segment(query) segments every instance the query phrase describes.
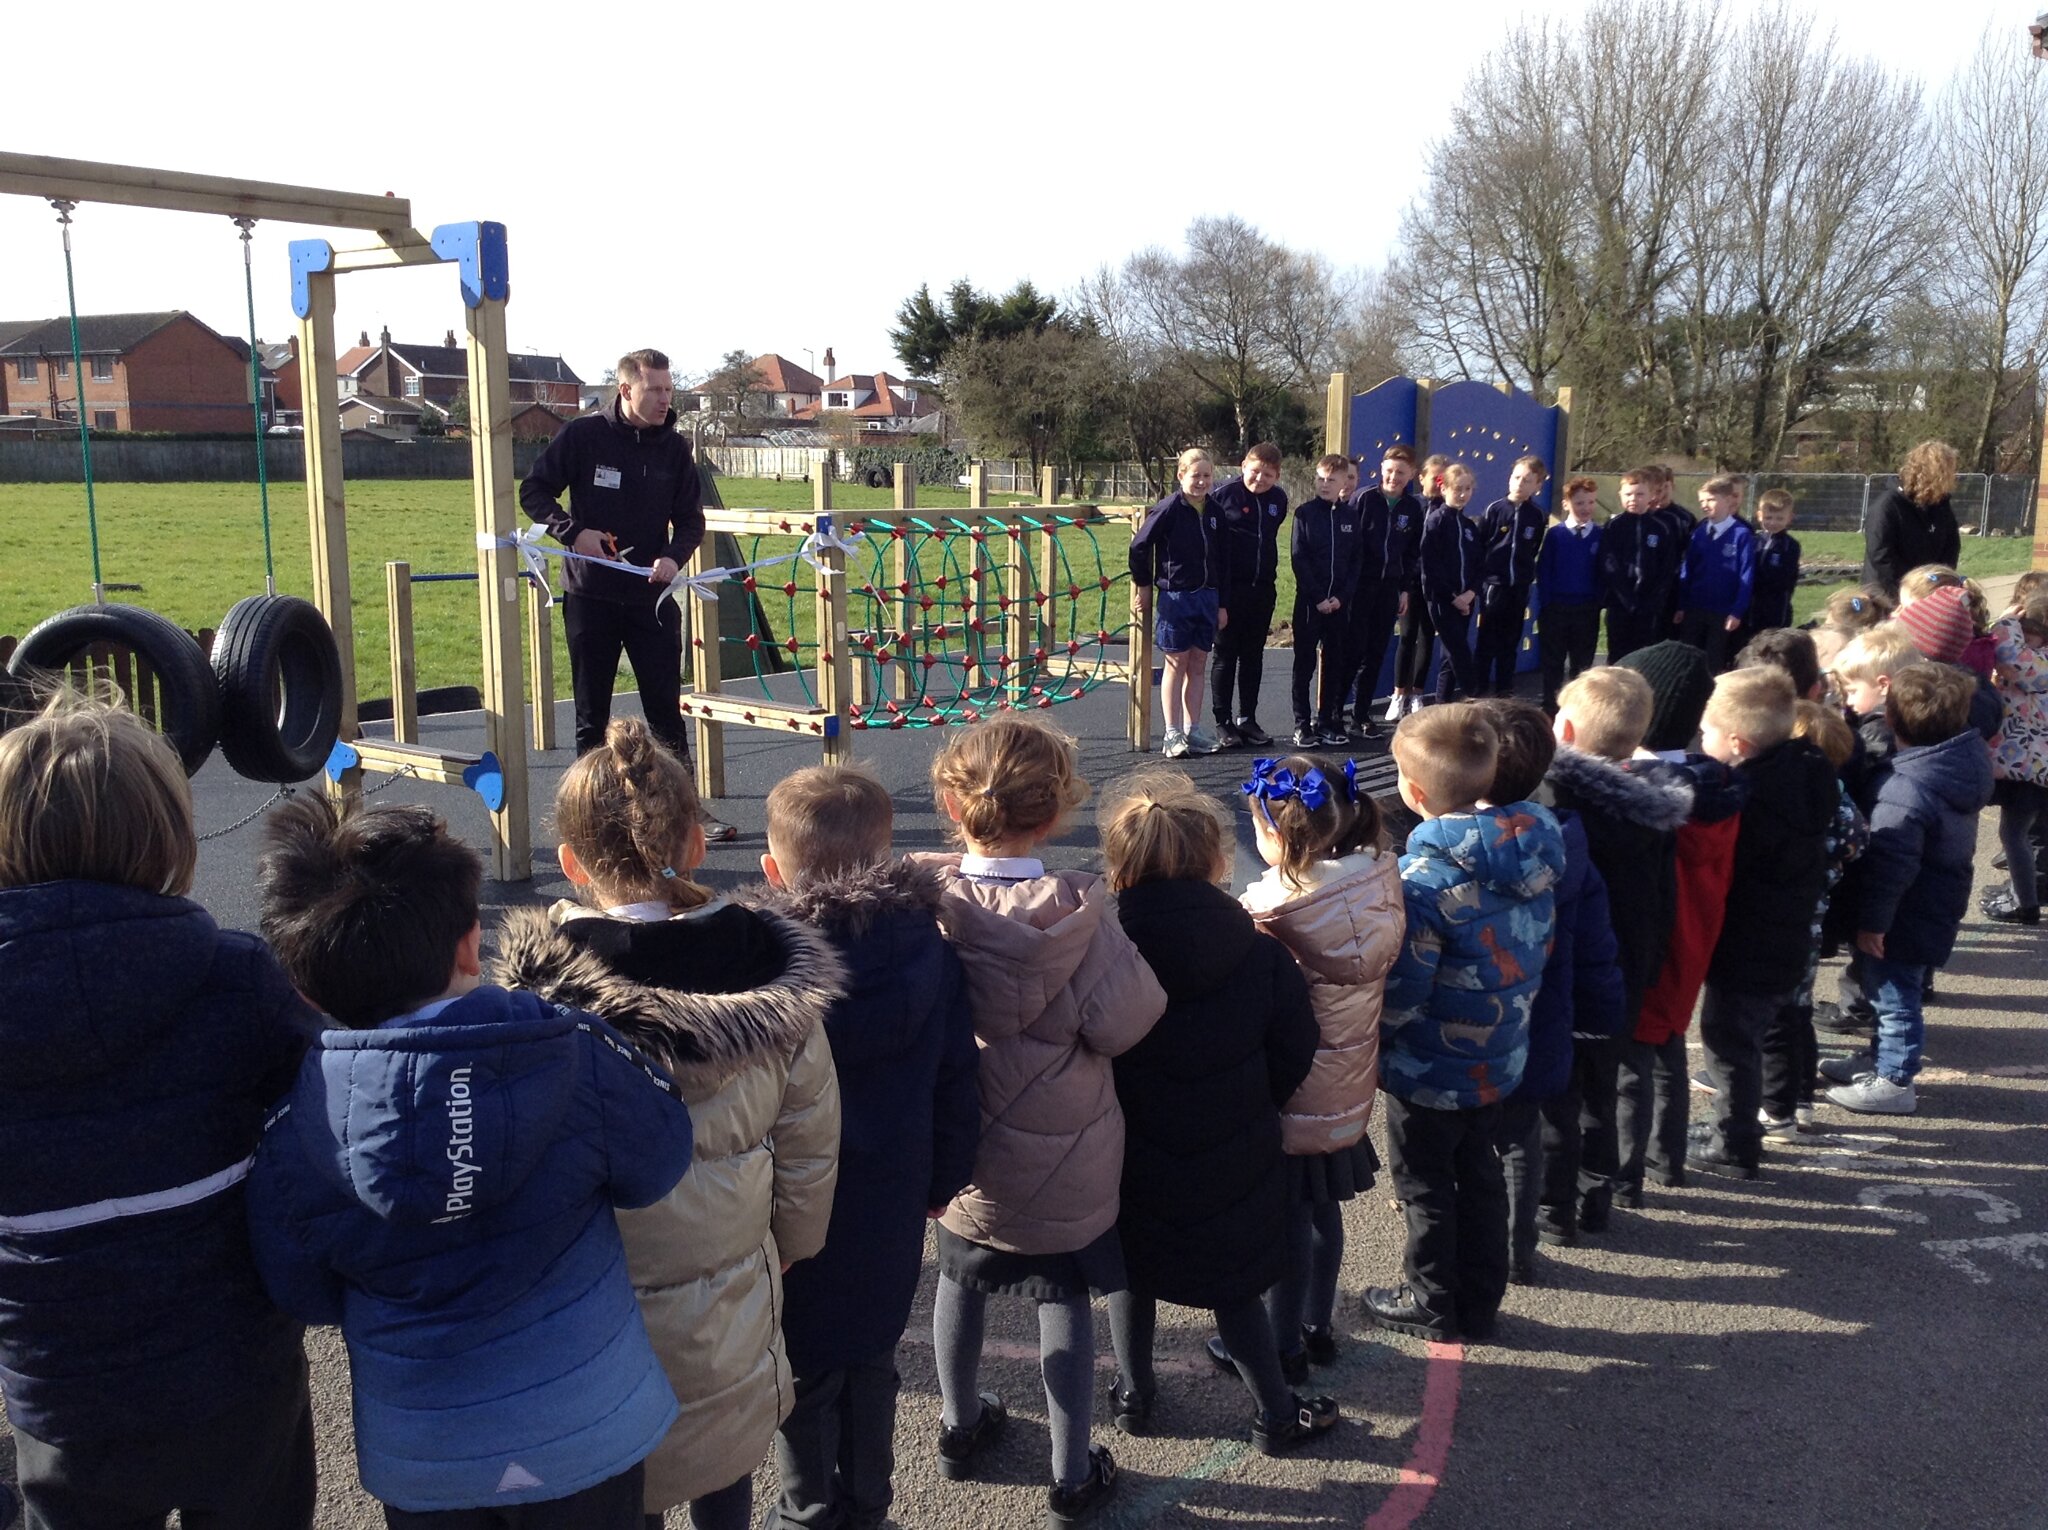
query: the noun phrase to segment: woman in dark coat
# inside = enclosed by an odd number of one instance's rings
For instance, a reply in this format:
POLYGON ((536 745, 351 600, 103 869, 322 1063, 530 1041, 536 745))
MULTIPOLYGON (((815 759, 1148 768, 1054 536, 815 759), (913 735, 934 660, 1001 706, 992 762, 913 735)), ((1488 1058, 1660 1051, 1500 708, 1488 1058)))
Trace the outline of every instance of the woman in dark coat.
POLYGON ((1305 979, 1283 945, 1258 930, 1247 913, 1216 882, 1226 868, 1216 807, 1181 772, 1140 772, 1107 817, 1103 844, 1121 923, 1169 996, 1165 1016, 1146 1038, 1114 1061, 1116 1089, 1127 1127, 1118 1225, 1131 1289, 1110 1296, 1112 1332, 1121 1371, 1110 1392, 1116 1425, 1126 1433, 1145 1433, 1156 1388, 1151 1360, 1157 1301, 1210 1309, 1238 1370, 1259 1406, 1252 1443, 1271 1455, 1333 1427, 1339 1414, 1329 1398, 1302 1399, 1288 1389, 1261 1296, 1283 1272, 1288 1188, 1279 1110, 1309 1073, 1319 1036, 1305 979))
POLYGON ((1960 530, 1950 502, 1957 480, 1957 452, 1942 441, 1926 441, 1911 449, 1900 468, 1900 487, 1889 491, 1869 510, 1865 525, 1866 548, 1864 582, 1896 601, 1903 574, 1926 563, 1955 568, 1960 554, 1960 530))

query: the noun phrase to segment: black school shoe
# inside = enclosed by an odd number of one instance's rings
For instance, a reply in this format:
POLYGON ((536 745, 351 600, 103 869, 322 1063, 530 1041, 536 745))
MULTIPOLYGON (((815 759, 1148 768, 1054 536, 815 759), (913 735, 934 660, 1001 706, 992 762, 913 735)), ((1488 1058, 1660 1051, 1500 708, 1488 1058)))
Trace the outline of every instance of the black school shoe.
POLYGON ((1272 1419, 1262 1412, 1254 1419, 1250 1441, 1260 1453, 1270 1457, 1282 1456, 1293 1449, 1332 1430, 1340 1420, 1341 1412, 1336 1401, 1326 1396, 1302 1397, 1296 1393, 1294 1413, 1279 1419, 1272 1419))
POLYGON ((1233 731, 1237 734, 1244 744, 1254 747, 1264 748, 1272 746, 1275 741, 1259 724, 1255 718, 1245 717, 1236 720, 1233 731))
POLYGON ((1581 1199, 1578 1220, 1579 1229, 1583 1232, 1597 1234, 1607 1232, 1610 1223, 1611 1189, 1603 1188, 1587 1192, 1581 1199))
POLYGON ((1118 1470, 1112 1454, 1106 1447, 1097 1445, 1089 1449, 1089 1474, 1080 1483, 1070 1486, 1055 1483, 1048 1490, 1047 1524, 1055 1530, 1060 1527, 1082 1522, 1114 1494, 1118 1470))
MULTIPOLYGON (((1283 1377, 1291 1387, 1307 1383, 1310 1356, 1304 1349, 1289 1353, 1282 1353, 1279 1357, 1283 1377)), ((1213 1364, 1220 1370, 1234 1378, 1242 1379, 1233 1359, 1220 1336, 1213 1336, 1206 1341, 1205 1349, 1213 1364)))
POLYGON ((1127 1387, 1122 1376, 1114 1375, 1109 1388, 1109 1400, 1114 1425, 1119 1432, 1134 1437, 1144 1436, 1150 1432, 1150 1420, 1156 1395, 1141 1394, 1134 1388, 1127 1387))
POLYGON ((1368 1319, 1383 1328, 1438 1342, 1453 1342, 1459 1337, 1459 1325, 1455 1315, 1428 1306, 1412 1288, 1405 1284, 1391 1288, 1371 1287, 1364 1292, 1363 1303, 1368 1319))
POLYGON ((1712 1127, 1703 1122, 1688 1129, 1688 1168, 1719 1177, 1750 1181, 1760 1179, 1760 1170, 1757 1161, 1743 1159, 1730 1152, 1725 1145, 1718 1141, 1712 1127))
POLYGON ((1645 1202, 1643 1186, 1640 1182, 1628 1181, 1617 1181, 1614 1187, 1614 1205, 1623 1209, 1634 1210, 1643 1209, 1645 1202))
POLYGON ((1217 720, 1215 734, 1221 748, 1227 749, 1241 747, 1250 741, 1238 727, 1227 721, 1217 720))
POLYGON ((1001 1433, 1007 1419, 1006 1407, 999 1395, 992 1392, 983 1392, 978 1395, 983 1409, 973 1424, 964 1426, 942 1426, 938 1438, 939 1467, 941 1475, 949 1480, 964 1480, 972 1475, 974 1456, 1001 1433))
POLYGON ((2014 903, 1986 909, 1987 917, 1995 922, 2023 925, 2037 925, 2041 922, 2039 905, 2021 905, 2014 903))

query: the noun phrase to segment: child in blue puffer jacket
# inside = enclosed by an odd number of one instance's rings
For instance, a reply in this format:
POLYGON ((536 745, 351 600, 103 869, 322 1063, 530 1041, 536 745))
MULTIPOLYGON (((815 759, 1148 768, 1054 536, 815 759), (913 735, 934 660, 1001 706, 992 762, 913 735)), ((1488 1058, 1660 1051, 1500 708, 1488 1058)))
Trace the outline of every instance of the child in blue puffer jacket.
POLYGON ((365 1489, 386 1505, 386 1525, 414 1530, 479 1524, 469 1510, 546 1505, 517 1522, 537 1530, 641 1530, 643 1462, 677 1417, 677 1402, 650 1344, 628 1274, 614 1208, 648 1206, 672 1190, 692 1160, 692 1120, 674 1084, 598 1018, 481 982, 478 858, 424 808, 383 806, 343 816, 318 795, 296 798, 271 816, 259 871, 265 932, 297 987, 335 1019, 267 1127, 249 1183, 249 1212, 258 1265, 279 1305, 308 1322, 340 1325, 349 1349, 358 1468, 365 1489))
MULTIPOLYGON (((258 938, 222 929, 188 898, 198 855, 185 772, 167 742, 132 713, 66 692, 0 738, 0 1376, 29 1523, 40 1526, 161 1525, 175 1508, 186 1523, 308 1530, 315 1514, 315 1454, 301 1327, 265 1295, 251 1252, 242 1186, 269 1107, 288 1085, 319 1024, 258 938)), ((0 1525, 13 1522, 12 1496, 0 1491, 0 1525)))
POLYGON ((1381 1077, 1392 1183, 1403 1205, 1408 1233, 1403 1286, 1366 1291, 1367 1316, 1382 1326, 1436 1340, 1490 1338, 1508 1275, 1508 1210, 1497 1149, 1502 1102, 1519 1085, 1527 1057, 1530 1013, 1552 942, 1555 887, 1565 868, 1564 845, 1554 819, 1531 805, 1477 807, 1494 779, 1500 738, 1479 707, 1447 703, 1405 717, 1392 741, 1400 796, 1425 821, 1411 833, 1401 867, 1408 926, 1402 950, 1388 978, 1381 1027, 1381 1077))

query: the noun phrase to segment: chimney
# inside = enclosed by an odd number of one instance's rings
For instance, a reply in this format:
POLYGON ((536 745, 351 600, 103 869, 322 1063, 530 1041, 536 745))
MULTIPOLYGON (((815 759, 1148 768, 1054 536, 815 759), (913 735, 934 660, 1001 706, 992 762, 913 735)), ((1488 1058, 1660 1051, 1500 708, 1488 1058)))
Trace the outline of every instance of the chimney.
POLYGON ((368 348, 370 344, 367 329, 363 329, 359 336, 359 346, 363 348, 368 348))
POLYGON ((825 380, 829 381, 836 375, 836 363, 833 349, 828 345, 823 354, 825 380))
POLYGON ((452 349, 456 348, 457 344, 455 333, 451 328, 445 332, 444 343, 444 348, 452 349))
POLYGON ((388 325, 382 328, 380 336, 380 345, 388 348, 391 343, 391 337, 388 325))

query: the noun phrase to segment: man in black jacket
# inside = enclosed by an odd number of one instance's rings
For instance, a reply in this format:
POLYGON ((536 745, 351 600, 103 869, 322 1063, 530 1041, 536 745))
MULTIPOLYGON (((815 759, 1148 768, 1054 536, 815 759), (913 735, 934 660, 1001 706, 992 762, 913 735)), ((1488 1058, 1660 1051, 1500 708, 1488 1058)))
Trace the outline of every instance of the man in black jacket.
POLYGON ((647 568, 645 578, 568 559, 563 570, 564 620, 570 657, 578 756, 603 743, 622 647, 632 663, 647 722, 658 738, 686 762, 690 752, 680 712, 681 651, 678 601, 656 602, 705 535, 701 488, 689 441, 674 430, 673 385, 667 356, 646 348, 624 355, 617 364, 618 394, 610 411, 579 417, 565 426, 536 462, 519 489, 522 509, 566 547, 587 557, 611 558, 647 568), (570 498, 566 510, 558 502, 565 488, 570 498))

